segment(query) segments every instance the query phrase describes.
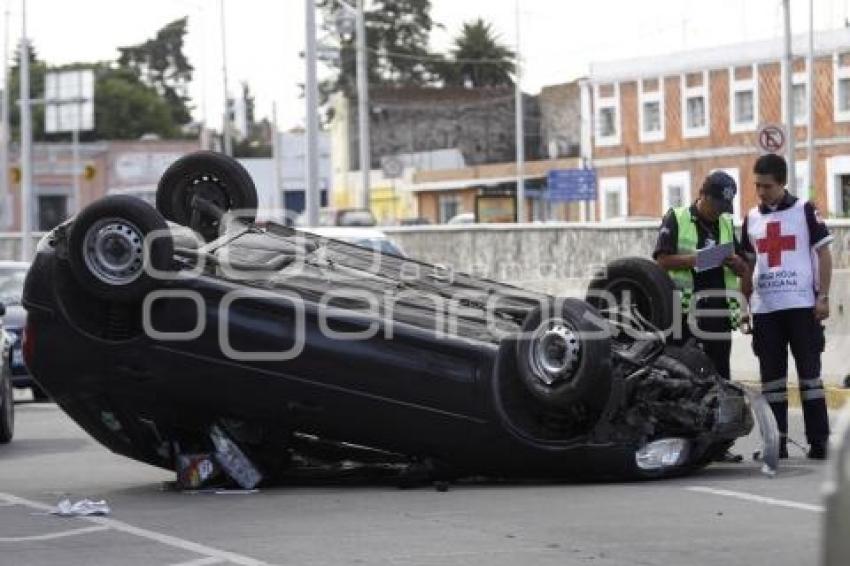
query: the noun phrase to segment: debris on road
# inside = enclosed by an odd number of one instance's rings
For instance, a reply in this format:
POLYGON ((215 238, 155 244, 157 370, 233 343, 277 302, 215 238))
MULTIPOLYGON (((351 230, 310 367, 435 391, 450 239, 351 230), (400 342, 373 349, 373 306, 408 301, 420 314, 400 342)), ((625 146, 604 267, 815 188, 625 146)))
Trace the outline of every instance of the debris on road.
POLYGON ((109 515, 111 511, 105 500, 93 501, 85 498, 73 504, 69 498, 65 497, 57 503, 56 507, 50 512, 51 514, 66 517, 89 516, 100 516, 109 515))

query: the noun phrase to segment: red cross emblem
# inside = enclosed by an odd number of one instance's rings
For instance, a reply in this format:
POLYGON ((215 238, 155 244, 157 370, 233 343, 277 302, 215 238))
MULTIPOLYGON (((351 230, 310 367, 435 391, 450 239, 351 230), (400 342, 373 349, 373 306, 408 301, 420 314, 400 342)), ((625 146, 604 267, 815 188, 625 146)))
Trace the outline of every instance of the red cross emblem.
POLYGON ((767 254, 768 258, 768 267, 772 268, 781 265, 782 255, 782 251, 791 251, 796 250, 796 237, 793 235, 781 235, 781 224, 778 220, 767 223, 766 233, 766 237, 757 240, 757 249, 759 254, 767 254))

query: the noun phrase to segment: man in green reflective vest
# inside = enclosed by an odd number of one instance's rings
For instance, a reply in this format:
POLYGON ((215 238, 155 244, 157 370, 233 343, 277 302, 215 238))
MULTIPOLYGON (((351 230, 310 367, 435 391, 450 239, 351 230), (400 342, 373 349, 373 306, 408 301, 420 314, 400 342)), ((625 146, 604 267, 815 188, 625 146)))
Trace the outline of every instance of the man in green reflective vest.
POLYGON ((733 204, 737 189, 734 179, 723 171, 715 171, 705 178, 696 201, 691 205, 670 209, 663 218, 653 256, 657 263, 668 272, 676 287, 681 293, 682 318, 680 327, 672 329, 671 339, 674 344, 681 344, 693 338, 713 362, 719 374, 725 379, 730 380, 731 331, 738 326, 740 312, 738 300, 741 278, 748 274, 748 266, 734 232, 732 216, 733 204), (732 244, 732 252, 723 261, 723 266, 697 270, 697 251, 724 244, 732 244))

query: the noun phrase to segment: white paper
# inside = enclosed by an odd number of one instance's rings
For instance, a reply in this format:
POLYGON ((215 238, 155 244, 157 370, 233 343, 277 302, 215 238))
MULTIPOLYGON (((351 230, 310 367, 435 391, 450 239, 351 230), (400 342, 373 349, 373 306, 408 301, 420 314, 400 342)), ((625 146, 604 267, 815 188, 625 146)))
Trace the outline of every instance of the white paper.
POLYGON ((726 258, 730 257, 734 252, 734 246, 732 242, 722 244, 697 250, 697 256, 695 270, 697 272, 701 272, 721 266, 726 258))

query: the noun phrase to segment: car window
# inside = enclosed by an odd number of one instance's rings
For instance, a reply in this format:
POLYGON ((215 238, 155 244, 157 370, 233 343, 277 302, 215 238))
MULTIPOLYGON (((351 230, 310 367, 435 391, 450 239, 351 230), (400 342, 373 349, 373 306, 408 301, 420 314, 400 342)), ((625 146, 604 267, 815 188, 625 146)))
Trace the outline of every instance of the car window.
POLYGON ((14 304, 20 304, 23 291, 23 287, 26 274, 26 271, 20 270, 0 270, 0 302, 7 305, 14 304))

